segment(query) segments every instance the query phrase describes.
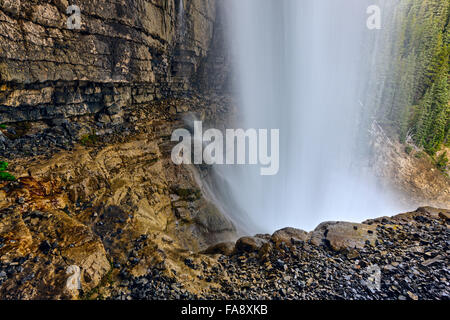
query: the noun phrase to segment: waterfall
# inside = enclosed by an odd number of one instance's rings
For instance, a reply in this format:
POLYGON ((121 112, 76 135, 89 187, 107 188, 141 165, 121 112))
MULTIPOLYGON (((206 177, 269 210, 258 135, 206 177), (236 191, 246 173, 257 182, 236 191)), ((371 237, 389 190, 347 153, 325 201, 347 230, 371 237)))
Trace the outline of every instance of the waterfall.
POLYGON ((177 17, 177 21, 179 33, 180 40, 181 38, 182 40, 185 35, 186 30, 185 15, 185 11, 184 4, 183 0, 178 0, 177 17))
POLYGON ((367 7, 377 1, 347 0, 228 0, 230 7, 228 11, 229 41, 234 56, 235 86, 239 108, 239 123, 230 123, 230 127, 280 129, 280 170, 277 176, 260 176, 259 167, 247 166, 215 166, 214 188, 229 215, 249 232, 269 232, 288 226, 311 230, 321 222, 331 220, 359 221, 396 212, 389 192, 376 185, 377 181, 365 164, 364 150, 358 146, 357 141, 366 135, 361 125, 364 121, 363 102, 369 100, 365 91, 370 81, 370 63, 373 59, 370 42, 377 38, 371 34, 387 30, 367 30, 367 7))

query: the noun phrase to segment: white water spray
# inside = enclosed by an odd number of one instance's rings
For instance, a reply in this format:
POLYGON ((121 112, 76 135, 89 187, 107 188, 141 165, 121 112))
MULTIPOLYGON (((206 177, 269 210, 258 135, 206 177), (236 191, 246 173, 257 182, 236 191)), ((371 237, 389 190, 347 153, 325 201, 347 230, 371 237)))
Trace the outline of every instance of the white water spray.
POLYGON ((364 167, 363 150, 356 147, 357 138, 362 136, 361 127, 361 101, 365 101, 364 90, 369 80, 368 63, 372 58, 363 55, 363 46, 367 46, 367 8, 370 2, 357 0, 228 0, 232 7, 229 11, 230 41, 236 62, 235 67, 241 124, 231 124, 246 128, 280 129, 280 173, 273 177, 260 177, 257 167, 241 166, 215 167, 214 188, 226 209, 238 224, 246 226, 248 232, 270 232, 283 227, 290 226, 311 230, 319 223, 328 220, 341 220, 357 221, 393 213, 395 209, 390 203, 387 192, 377 187, 375 177, 364 167))
POLYGON ((185 35, 186 30, 185 15, 185 11, 184 4, 183 0, 179 0, 178 5, 178 10, 177 8, 178 13, 177 22, 178 23, 179 35, 179 36, 181 40, 185 35))

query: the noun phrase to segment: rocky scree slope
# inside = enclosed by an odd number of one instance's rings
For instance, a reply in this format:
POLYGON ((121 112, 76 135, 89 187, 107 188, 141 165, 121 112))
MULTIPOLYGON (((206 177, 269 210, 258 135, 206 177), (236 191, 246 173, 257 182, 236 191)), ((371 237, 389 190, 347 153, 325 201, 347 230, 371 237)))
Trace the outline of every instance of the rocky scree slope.
POLYGON ((184 261, 187 266, 200 272, 199 276, 209 284, 219 284, 219 287, 210 285, 207 293, 196 291, 193 286, 184 286, 174 279, 168 279, 154 269, 149 269, 147 275, 138 278, 124 276, 118 288, 109 291, 114 299, 165 299, 169 298, 184 299, 305 299, 309 300, 324 299, 348 299, 369 300, 378 299, 397 300, 450 299, 449 264, 449 211, 433 209, 428 207, 396 216, 369 220, 361 224, 342 222, 323 223, 310 233, 290 228, 280 230, 271 235, 262 235, 241 238, 235 243, 221 243, 210 248, 203 253, 217 260, 212 267, 203 261, 204 255, 197 255, 184 261))

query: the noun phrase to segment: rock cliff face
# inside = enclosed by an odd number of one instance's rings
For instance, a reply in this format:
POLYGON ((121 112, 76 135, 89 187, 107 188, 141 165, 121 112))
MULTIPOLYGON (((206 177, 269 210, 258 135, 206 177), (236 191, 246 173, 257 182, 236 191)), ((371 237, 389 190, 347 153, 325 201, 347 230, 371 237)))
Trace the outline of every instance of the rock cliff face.
POLYGON ((450 181, 448 176, 439 171, 427 154, 421 150, 412 148, 410 152, 405 151, 405 145, 389 137, 384 131, 380 125, 373 123, 371 128, 372 140, 372 168, 379 179, 385 185, 386 189, 390 189, 394 191, 397 196, 396 201, 403 206, 412 208, 424 205, 447 208, 450 206, 450 181))
POLYGON ((227 82, 228 59, 223 40, 222 0, 80 0, 72 2, 65 0, 0 0, 0 124, 7 124, 0 127, 0 160, 7 160, 19 180, 0 184, 0 297, 25 299, 70 298, 93 294, 97 289, 124 275, 141 276, 154 267, 168 275, 180 274, 186 283, 201 282, 181 261, 191 253, 206 249, 209 245, 237 237, 234 225, 203 197, 201 187, 196 181, 198 169, 177 167, 170 160, 171 148, 170 135, 175 128, 184 126, 183 118, 190 113, 201 119, 212 119, 220 108, 221 101, 198 99, 196 94, 223 90, 227 82), (74 3, 80 8, 80 29, 69 28, 73 12, 67 13, 67 8, 74 3))
POLYGON ((201 174, 196 167, 176 166, 171 160, 171 151, 174 144, 170 140, 171 133, 175 128, 183 126, 182 113, 178 114, 177 110, 195 113, 207 120, 217 113, 222 113, 220 100, 203 102, 194 98, 171 101, 162 101, 126 110, 125 119, 134 119, 119 126, 119 131, 108 134, 88 137, 68 150, 32 157, 19 157, 12 160, 10 168, 18 180, 11 182, 0 182, 0 299, 51 299, 81 297, 97 297, 96 290, 117 282, 118 278, 137 277, 148 274, 149 270, 156 270, 169 277, 177 276, 184 285, 206 286, 204 279, 197 278, 198 274, 183 263, 195 252, 203 251, 213 244, 237 238, 235 226, 208 201, 196 176, 201 174), (166 109, 174 110, 173 114, 167 113, 166 109))
POLYGON ((101 0, 80 0, 75 2, 80 8, 81 29, 69 29, 67 23, 72 15, 66 13, 71 1, 65 0, 23 1, 0 0, 0 123, 70 117, 110 110, 111 114, 117 114, 122 107, 142 104, 166 97, 188 93, 196 88, 208 89, 222 87, 225 81, 224 77, 214 77, 214 81, 210 83, 210 71, 226 65, 225 56, 208 56, 208 52, 219 52, 221 32, 221 21, 215 23, 220 1, 212 0, 118 0, 113 2, 101 0))

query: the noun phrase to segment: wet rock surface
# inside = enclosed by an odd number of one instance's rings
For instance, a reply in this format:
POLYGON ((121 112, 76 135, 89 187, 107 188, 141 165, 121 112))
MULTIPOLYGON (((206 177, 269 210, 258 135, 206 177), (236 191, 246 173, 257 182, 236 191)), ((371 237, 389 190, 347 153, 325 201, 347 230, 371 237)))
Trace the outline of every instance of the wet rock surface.
MULTIPOLYGON (((2 215, 0 221, 0 270, 1 278, 0 295, 5 299, 65 299, 77 297, 78 292, 73 292, 73 288, 68 281, 68 274, 77 277, 76 281, 86 289, 91 289, 99 285, 101 280, 110 269, 110 265, 103 245, 99 238, 87 227, 69 216, 63 210, 46 210, 41 211, 21 206, 12 206, 2 210, 2 215)), ((35 192, 43 192, 37 185, 29 187, 35 192)), ((43 203, 36 201, 34 206, 45 207, 43 203)), ((32 181, 23 181, 22 183, 32 184, 32 181)), ((56 197, 53 201, 59 201, 56 197)))
MULTIPOLYGON (((197 275, 186 275, 186 270, 196 273, 197 267, 183 261, 193 252, 201 251, 213 244, 235 238, 235 226, 204 197, 200 186, 196 182, 197 168, 175 166, 170 159, 173 144, 170 140, 171 133, 176 127, 184 127, 183 116, 194 112, 196 117, 207 119, 223 105, 222 98, 201 99, 192 97, 188 99, 168 100, 125 111, 124 115, 127 120, 120 126, 98 127, 94 117, 82 119, 84 127, 94 132, 83 140, 72 139, 73 146, 67 150, 57 148, 42 148, 37 155, 25 155, 21 147, 9 146, 8 153, 0 156, 11 164, 8 169, 17 177, 17 182, 0 182, 0 247, 2 267, 0 297, 8 299, 46 299, 107 297, 107 293, 99 291, 128 276, 139 277, 146 276, 148 268, 157 268, 165 278, 178 274, 177 279, 183 283, 195 283, 197 275), (28 261, 27 268, 17 268, 16 259, 28 261), (173 107, 184 106, 174 113, 169 112, 173 107), (78 285, 78 277, 81 289, 72 292, 78 285), (212 107, 207 113, 205 105, 212 107)), ((22 137, 17 137, 15 141, 26 141, 38 149, 43 128, 35 125, 22 137)))

